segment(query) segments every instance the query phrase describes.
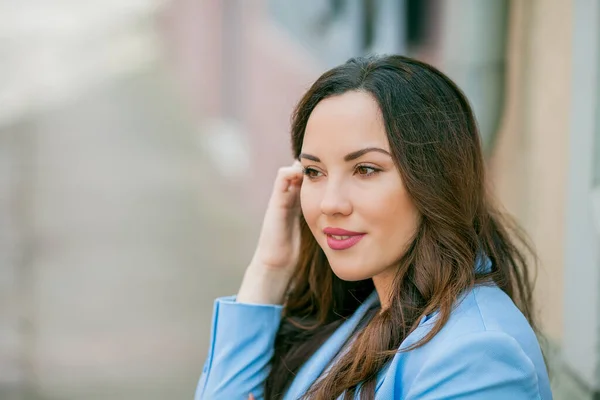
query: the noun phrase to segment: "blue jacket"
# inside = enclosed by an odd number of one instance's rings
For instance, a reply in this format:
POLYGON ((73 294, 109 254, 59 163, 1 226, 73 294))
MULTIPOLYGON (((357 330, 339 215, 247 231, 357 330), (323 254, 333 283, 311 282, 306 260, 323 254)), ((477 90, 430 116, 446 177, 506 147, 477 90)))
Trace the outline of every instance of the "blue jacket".
MULTIPOLYGON (((438 334, 424 346, 411 351, 397 353, 387 367, 379 373, 376 388, 376 400, 478 399, 491 400, 552 399, 548 375, 536 336, 527 321, 508 296, 495 286, 478 286, 463 295, 453 311, 449 320, 438 334)), ((262 385, 269 372, 269 362, 272 355, 275 336, 280 322, 282 307, 277 305, 259 305, 236 303, 234 296, 215 300, 209 353, 196 392, 195 400, 247 400, 250 393, 258 400, 263 398, 262 385)), ((378 299, 375 291, 301 368, 284 396, 285 400, 297 400, 323 372, 330 361, 334 358, 361 318, 378 299)), ((434 313, 420 321, 418 328, 405 339, 400 348, 407 347, 424 336, 432 326, 438 316, 434 313)))

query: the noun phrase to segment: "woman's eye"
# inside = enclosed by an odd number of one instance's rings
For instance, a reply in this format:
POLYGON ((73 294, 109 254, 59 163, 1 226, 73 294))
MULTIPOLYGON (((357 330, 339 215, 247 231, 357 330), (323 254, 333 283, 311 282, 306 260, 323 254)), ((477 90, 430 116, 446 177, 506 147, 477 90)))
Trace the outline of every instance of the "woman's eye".
POLYGON ((320 172, 312 168, 305 168, 304 171, 304 175, 308 176, 310 178, 316 178, 320 176, 320 172))
POLYGON ((356 173, 363 176, 369 176, 379 172, 379 170, 375 168, 368 166, 360 165, 356 167, 356 173))

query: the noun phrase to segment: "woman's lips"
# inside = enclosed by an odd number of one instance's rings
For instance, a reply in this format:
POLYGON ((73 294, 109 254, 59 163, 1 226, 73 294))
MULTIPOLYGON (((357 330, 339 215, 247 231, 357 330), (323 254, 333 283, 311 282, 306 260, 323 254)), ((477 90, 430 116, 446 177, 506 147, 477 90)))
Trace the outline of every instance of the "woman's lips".
POLYGON ((327 236, 327 242, 330 248, 334 250, 344 250, 349 248, 353 246, 359 242, 365 235, 365 233, 355 232, 346 230, 339 228, 333 228, 329 227, 322 230, 327 236))
POLYGON ((360 235, 346 236, 341 236, 327 235, 327 243, 330 248, 334 250, 344 250, 350 248, 359 242, 366 234, 358 234, 360 235))

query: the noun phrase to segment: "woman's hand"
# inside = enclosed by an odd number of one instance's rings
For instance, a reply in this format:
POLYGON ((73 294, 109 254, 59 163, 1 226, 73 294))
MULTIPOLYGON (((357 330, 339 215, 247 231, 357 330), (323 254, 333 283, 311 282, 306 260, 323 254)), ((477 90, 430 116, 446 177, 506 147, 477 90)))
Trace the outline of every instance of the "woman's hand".
POLYGON ((274 183, 273 189, 264 218, 256 250, 246 273, 236 301, 245 302, 276 304, 280 304, 299 257, 300 237, 299 215, 301 211, 299 194, 303 176, 303 170, 301 165, 297 160, 292 166, 280 168, 274 183))
POLYGON ((299 195, 303 174, 302 165, 296 161, 292 166, 280 168, 277 175, 265 215, 256 251, 252 263, 257 266, 276 271, 283 271, 291 273, 296 264, 298 259, 300 239, 299 217, 300 211, 300 202, 299 195))

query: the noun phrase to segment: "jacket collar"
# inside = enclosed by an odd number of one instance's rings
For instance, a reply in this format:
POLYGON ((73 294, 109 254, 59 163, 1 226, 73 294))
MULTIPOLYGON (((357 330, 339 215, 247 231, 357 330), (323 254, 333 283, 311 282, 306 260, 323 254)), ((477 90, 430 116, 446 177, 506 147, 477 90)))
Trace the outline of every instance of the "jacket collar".
MULTIPOLYGON (((285 395, 284 399, 298 399, 309 389, 313 382, 319 379, 323 373, 353 333, 358 325, 369 310, 379 302, 378 293, 374 290, 350 317, 339 327, 301 368, 285 395)), ((421 319, 416 330, 411 333, 404 341, 400 347, 403 348, 413 343, 426 334, 434 322, 438 312, 436 311, 421 319)), ((492 264, 490 259, 482 253, 477 257, 474 268, 479 273, 491 272, 492 264)))
POLYGON ((301 367, 291 385, 285 395, 285 399, 296 399, 301 397, 309 388, 313 382, 317 381, 350 337, 362 319, 366 314, 379 300, 376 290, 372 292, 357 309, 326 341, 305 364, 301 367))

